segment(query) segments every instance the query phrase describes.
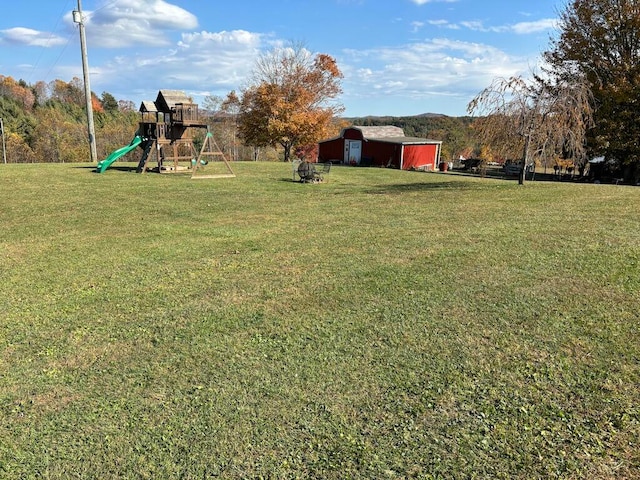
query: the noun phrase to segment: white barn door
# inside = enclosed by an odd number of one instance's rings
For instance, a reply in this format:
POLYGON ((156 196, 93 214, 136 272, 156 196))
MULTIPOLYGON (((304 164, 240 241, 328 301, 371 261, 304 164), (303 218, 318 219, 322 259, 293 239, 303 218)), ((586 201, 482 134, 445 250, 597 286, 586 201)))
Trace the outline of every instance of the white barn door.
POLYGON ((347 165, 352 165, 354 164, 359 165, 361 160, 362 146, 362 141, 358 140, 345 140, 345 154, 344 163, 347 165))

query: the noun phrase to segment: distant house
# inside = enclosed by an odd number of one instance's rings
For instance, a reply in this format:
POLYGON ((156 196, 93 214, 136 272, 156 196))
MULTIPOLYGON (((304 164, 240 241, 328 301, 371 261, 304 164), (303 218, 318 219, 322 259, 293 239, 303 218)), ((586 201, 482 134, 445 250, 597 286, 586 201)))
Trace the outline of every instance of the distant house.
POLYGON ((371 166, 381 166, 406 170, 416 169, 435 170, 439 162, 442 142, 419 137, 406 137, 401 127, 389 126, 352 126, 342 130, 338 137, 319 142, 319 148, 318 161, 340 163, 348 165, 371 166))

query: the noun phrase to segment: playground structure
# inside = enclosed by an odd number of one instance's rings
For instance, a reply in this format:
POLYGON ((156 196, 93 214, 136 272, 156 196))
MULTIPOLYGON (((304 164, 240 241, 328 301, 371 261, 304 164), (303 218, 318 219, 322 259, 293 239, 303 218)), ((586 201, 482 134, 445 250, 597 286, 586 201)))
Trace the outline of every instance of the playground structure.
POLYGON ((170 173, 191 172, 191 178, 213 178, 236 177, 223 153, 218 147, 207 125, 201 121, 198 108, 184 92, 173 90, 160 90, 155 101, 143 101, 139 109, 140 115, 139 128, 130 144, 116 150, 98 164, 96 171, 101 174, 118 159, 139 147, 143 150, 137 168, 138 174, 150 170, 149 163, 154 156, 157 166, 153 169, 160 173, 170 173), (212 159, 222 161, 226 168, 225 173, 211 174, 199 174, 212 159), (201 148, 197 150, 195 144, 202 142, 201 148))

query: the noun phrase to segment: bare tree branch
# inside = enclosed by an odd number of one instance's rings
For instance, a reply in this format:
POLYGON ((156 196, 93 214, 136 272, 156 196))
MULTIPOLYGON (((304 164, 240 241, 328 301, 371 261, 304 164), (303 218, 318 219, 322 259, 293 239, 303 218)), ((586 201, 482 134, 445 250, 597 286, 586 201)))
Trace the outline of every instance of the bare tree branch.
POLYGON ((585 162, 585 141, 587 129, 592 125, 591 95, 587 83, 577 77, 571 82, 561 81, 556 79, 554 83, 534 74, 530 80, 520 76, 507 78, 496 78, 491 85, 478 94, 468 105, 468 113, 481 116, 474 125, 483 143, 493 151, 507 158, 519 158, 521 164, 520 183, 524 183, 524 176, 527 165, 534 161, 568 155, 578 164, 585 162))

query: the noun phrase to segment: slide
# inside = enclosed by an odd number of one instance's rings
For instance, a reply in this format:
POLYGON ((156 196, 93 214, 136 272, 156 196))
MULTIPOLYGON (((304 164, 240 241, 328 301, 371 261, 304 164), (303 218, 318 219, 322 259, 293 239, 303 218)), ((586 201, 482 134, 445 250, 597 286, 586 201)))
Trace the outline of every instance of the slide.
POLYGON ((102 173, 113 163, 120 158, 140 145, 143 140, 143 138, 138 135, 136 135, 129 145, 116 150, 113 152, 106 158, 98 163, 96 170, 98 173, 102 173))

